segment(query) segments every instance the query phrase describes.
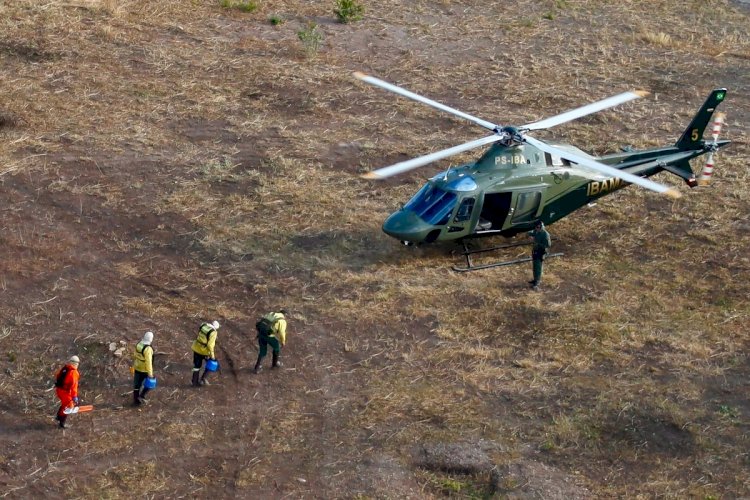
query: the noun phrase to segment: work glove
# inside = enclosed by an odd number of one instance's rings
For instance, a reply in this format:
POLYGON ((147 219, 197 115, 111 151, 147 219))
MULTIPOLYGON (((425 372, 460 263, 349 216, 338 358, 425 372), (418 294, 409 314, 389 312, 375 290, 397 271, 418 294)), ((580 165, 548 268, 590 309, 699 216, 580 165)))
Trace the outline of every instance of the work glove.
POLYGON ((74 402, 75 406, 79 406, 79 397, 74 397, 73 400, 73 404, 74 402))

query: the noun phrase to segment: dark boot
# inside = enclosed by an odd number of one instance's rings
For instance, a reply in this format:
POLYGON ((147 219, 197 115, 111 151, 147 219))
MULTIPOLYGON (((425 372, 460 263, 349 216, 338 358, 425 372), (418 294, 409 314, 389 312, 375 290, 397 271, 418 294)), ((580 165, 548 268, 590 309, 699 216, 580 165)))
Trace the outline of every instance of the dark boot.
POLYGON ((137 390, 133 390, 133 402, 135 406, 139 406, 141 403, 141 401, 139 395, 139 390, 135 389, 137 390))
POLYGON ((66 423, 67 415, 58 415, 57 418, 59 425, 59 427, 63 429, 70 428, 70 425, 66 425, 66 423))
POLYGON ((144 388, 141 389, 139 397, 141 403, 146 403, 146 394, 151 390, 144 387, 144 388))
POLYGON ((262 356, 259 356, 256 362, 253 372, 256 374, 263 370, 261 365, 263 358, 262 356))
POLYGON ((274 352, 272 354, 272 368, 282 367, 283 366, 279 359, 280 355, 280 353, 274 352))
POLYGON ((203 374, 200 380, 200 385, 210 385, 209 381, 207 380, 209 371, 204 370, 203 374))
POLYGON ((199 370, 196 370, 192 372, 192 378, 191 385, 196 387, 200 385, 199 382, 199 370))

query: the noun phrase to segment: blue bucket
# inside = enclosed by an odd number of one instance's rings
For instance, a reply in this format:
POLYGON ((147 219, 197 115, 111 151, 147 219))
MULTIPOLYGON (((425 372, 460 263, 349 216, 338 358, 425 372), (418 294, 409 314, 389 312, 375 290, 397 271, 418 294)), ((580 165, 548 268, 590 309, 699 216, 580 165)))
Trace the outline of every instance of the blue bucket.
POLYGON ((205 369, 210 372, 214 372, 218 371, 219 367, 219 364, 217 360, 213 359, 209 359, 206 363, 205 369))
POLYGON ((157 386, 157 381, 155 377, 147 377, 143 384, 146 389, 155 389, 157 386))

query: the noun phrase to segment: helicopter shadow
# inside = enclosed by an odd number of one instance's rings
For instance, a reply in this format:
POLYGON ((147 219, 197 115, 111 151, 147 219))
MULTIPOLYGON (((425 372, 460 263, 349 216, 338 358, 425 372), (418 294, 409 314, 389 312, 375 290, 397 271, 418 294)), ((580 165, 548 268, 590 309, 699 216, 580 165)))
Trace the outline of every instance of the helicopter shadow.
MULTIPOLYGON (((327 230, 314 233, 302 234, 292 237, 291 242, 294 246, 305 259, 331 264, 335 264, 335 267, 355 271, 366 269, 374 265, 387 264, 398 265, 414 259, 414 255, 410 252, 404 252, 404 246, 400 245, 380 231, 366 229, 327 230)), ((419 248, 416 253, 423 254, 423 250, 419 248)), ((428 253, 435 252, 431 248, 428 253)))

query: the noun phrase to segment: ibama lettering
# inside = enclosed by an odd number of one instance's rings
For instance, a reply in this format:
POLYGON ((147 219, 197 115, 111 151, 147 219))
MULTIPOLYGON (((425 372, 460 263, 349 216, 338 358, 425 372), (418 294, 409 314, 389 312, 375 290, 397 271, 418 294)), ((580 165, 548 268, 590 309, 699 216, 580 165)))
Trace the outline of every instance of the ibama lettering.
POLYGON ((610 178, 602 181, 591 181, 587 186, 587 197, 593 197, 600 196, 629 185, 629 183, 619 178, 610 178))

